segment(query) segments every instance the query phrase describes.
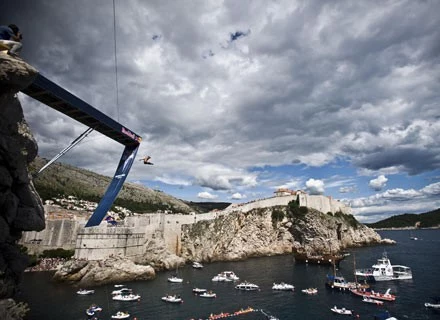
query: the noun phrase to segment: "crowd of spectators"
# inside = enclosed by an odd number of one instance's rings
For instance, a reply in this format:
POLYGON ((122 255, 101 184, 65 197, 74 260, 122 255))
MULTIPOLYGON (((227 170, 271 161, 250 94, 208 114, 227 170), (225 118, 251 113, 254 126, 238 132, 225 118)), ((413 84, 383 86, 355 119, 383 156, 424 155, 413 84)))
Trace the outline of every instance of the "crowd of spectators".
POLYGON ((25 272, 42 271, 56 271, 59 266, 63 264, 66 260, 65 258, 43 258, 38 260, 38 263, 34 266, 30 267, 25 270, 25 272))

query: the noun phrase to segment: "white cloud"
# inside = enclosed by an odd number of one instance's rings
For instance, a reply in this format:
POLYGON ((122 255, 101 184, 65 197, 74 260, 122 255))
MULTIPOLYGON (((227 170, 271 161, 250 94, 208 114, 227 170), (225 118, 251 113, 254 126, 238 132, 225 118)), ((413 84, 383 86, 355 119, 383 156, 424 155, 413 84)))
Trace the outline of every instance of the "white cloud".
POLYGON ((154 178, 154 181, 158 181, 171 185, 176 185, 187 186, 191 185, 191 182, 187 180, 182 179, 177 177, 171 177, 165 174, 162 176, 158 176, 154 178))
POLYGON ((370 180, 369 185, 369 187, 375 190, 375 191, 379 191, 383 189, 386 185, 386 183, 388 180, 384 175, 380 175, 375 179, 370 180))
POLYGON ((246 195, 241 194, 237 192, 237 193, 232 194, 232 196, 230 198, 234 200, 236 200, 245 199, 246 197, 246 195))
POLYGON ((306 189, 310 195, 316 195, 323 194, 325 190, 324 189, 324 182, 321 180, 316 180, 312 178, 306 182, 306 189))
POLYGON ((201 192, 197 194, 198 198, 204 199, 208 199, 212 200, 213 199, 217 199, 218 197, 218 196, 205 191, 206 192, 201 192))
POLYGON ((343 187, 340 187, 339 190, 340 193, 353 193, 357 191, 357 187, 355 186, 347 186, 343 187))
POLYGON ((429 196, 436 196, 440 195, 440 182, 439 182, 428 185, 420 190, 420 191, 425 194, 429 196))

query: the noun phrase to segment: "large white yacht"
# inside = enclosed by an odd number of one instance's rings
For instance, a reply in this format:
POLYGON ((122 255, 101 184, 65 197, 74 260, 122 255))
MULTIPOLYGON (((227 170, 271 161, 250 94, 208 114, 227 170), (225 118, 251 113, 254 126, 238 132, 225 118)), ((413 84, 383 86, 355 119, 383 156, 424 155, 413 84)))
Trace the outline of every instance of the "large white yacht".
POLYGON ((373 265, 372 268, 366 269, 356 269, 355 275, 371 281, 380 281, 397 280, 401 280, 412 279, 412 275, 411 268, 406 266, 400 265, 392 265, 388 257, 386 252, 384 252, 382 257, 377 260, 376 264, 373 265))

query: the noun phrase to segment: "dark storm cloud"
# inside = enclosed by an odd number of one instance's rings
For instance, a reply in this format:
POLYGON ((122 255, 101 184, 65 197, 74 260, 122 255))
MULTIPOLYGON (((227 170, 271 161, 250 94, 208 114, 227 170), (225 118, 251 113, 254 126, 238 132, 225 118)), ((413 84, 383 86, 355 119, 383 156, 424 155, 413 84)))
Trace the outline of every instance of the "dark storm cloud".
POLYGON ((384 150, 378 153, 369 154, 354 162, 356 165, 370 170, 379 170, 383 168, 398 167, 412 175, 418 174, 424 172, 434 170, 440 167, 439 149, 433 149, 401 148, 395 148, 388 150, 384 150))
MULTIPOLYGON (((25 35, 22 56, 44 74, 76 95, 144 137, 140 153, 151 153, 160 165, 150 168, 134 166, 131 177, 150 179, 167 174, 176 180, 183 176, 188 184, 198 181, 199 185, 219 190, 254 184, 256 178, 246 168, 292 164, 292 159, 307 166, 320 166, 342 156, 359 168, 379 172, 390 167, 399 172, 414 174, 438 168, 440 150, 439 105, 440 97, 439 18, 440 4, 436 2, 410 1, 341 2, 313 1, 298 3, 288 1, 272 2, 233 2, 116 1, 116 46, 119 106, 116 102, 116 80, 112 2, 107 0, 85 1, 35 1, 15 0, 2 4, 1 23, 17 23, 25 35), (230 50, 220 50, 218 43, 226 44, 230 50)), ((86 129, 76 122, 65 118, 49 108, 28 101, 24 103, 25 115, 40 143, 40 152, 48 154, 64 146, 86 129)), ((69 162, 102 171, 112 171, 120 156, 120 150, 94 136, 69 155, 69 162)))

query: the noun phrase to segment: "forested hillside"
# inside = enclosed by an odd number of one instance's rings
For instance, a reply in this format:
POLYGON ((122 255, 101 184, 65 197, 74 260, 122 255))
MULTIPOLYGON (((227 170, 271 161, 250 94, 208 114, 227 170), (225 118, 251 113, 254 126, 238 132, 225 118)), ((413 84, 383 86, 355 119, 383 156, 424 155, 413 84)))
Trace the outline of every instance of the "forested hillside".
POLYGON ((375 223, 367 224, 366 225, 372 228, 415 228, 413 227, 422 228, 427 228, 440 227, 440 208, 433 211, 428 212, 419 214, 409 214, 409 213, 393 216, 389 218, 379 221, 375 223))

